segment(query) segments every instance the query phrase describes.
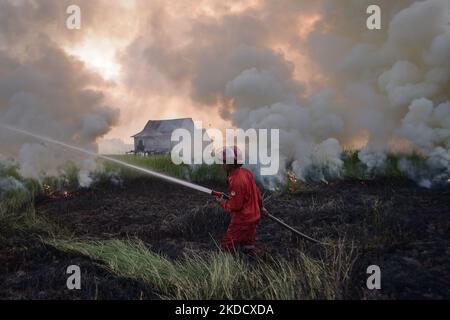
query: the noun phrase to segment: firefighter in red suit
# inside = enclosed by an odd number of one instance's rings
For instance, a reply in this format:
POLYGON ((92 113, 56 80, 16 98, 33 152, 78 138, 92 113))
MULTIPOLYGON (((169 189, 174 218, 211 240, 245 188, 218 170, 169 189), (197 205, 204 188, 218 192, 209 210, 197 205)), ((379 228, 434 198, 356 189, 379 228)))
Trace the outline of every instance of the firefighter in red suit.
POLYGON ((256 241, 256 229, 260 219, 262 207, 261 195, 259 190, 255 183, 252 173, 241 165, 242 157, 238 148, 225 148, 223 152, 224 169, 227 171, 228 191, 229 200, 221 199, 219 205, 232 215, 230 224, 226 232, 221 241, 222 250, 230 251, 241 251, 252 256, 257 256, 256 241))

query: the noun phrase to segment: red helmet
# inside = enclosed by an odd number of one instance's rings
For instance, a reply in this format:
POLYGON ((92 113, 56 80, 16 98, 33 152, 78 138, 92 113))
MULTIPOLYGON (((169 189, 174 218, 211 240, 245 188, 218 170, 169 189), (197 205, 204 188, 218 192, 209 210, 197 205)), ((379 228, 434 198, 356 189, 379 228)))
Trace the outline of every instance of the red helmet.
POLYGON ((234 147, 224 147, 221 152, 217 153, 221 161, 225 164, 241 164, 243 163, 242 154, 240 150, 237 146, 232 146, 234 147))

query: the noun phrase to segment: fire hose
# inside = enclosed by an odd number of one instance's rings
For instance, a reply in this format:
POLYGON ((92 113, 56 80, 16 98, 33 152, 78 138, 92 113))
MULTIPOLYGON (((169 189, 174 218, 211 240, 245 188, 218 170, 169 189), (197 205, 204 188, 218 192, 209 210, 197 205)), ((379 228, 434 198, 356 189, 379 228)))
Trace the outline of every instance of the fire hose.
MULTIPOLYGON (((267 209, 263 207, 262 210, 262 214, 267 217, 269 218, 278 224, 289 230, 298 236, 308 241, 319 244, 325 245, 329 245, 329 244, 322 242, 307 235, 299 231, 278 218, 269 213, 267 209)), ((229 196, 225 193, 212 190, 211 193, 213 196, 227 200, 229 199, 229 196)))

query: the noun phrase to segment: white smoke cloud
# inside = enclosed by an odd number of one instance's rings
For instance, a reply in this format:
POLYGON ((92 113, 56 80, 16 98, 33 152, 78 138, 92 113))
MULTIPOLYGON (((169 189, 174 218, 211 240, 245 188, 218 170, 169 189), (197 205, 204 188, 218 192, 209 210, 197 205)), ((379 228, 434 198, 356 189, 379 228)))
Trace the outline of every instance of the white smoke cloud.
POLYGON ((16 167, 16 163, 11 159, 4 156, 0 154, 0 198, 7 196, 11 192, 22 191, 26 191, 26 190, 22 183, 9 173, 14 172, 16 167))
MULTIPOLYGON (((181 95, 189 92, 190 103, 198 106, 200 112, 219 109, 220 115, 238 128, 280 128, 281 168, 273 183, 283 182, 285 171, 292 168, 300 179, 326 179, 342 175, 341 151, 356 140, 362 146, 358 156, 369 170, 382 170, 396 141, 402 141, 426 158, 426 169, 416 171, 412 162, 402 159, 399 168, 429 185, 448 175, 450 76, 450 2, 446 0, 357 0, 292 0, 270 1, 262 0, 253 2, 194 1, 137 1, 133 17, 136 22, 137 33, 121 56, 126 91, 134 98, 153 94, 181 95), (366 29, 366 7, 371 4, 380 5, 382 12, 382 30, 366 29)), ((68 1, 35 2, 31 0, 13 4, 9 1, 0 2, 0 121, 96 150, 97 141, 117 124, 118 114, 107 102, 103 80, 62 49, 65 44, 81 41, 84 33, 72 33, 53 27, 68 1)), ((10 154, 21 152, 25 170, 30 176, 43 168, 49 170, 69 156, 65 153, 1 131, 0 150, 10 154), (50 161, 34 159, 33 151, 50 161)), ((117 24, 122 7, 107 1, 74 1, 82 7, 88 32, 123 34, 127 29, 117 24), (109 15, 102 14, 107 7, 109 15)), ((70 158, 81 164, 85 158, 70 154, 70 158)), ((79 179, 89 181, 87 174, 79 179)))
POLYGON ((325 181, 329 178, 336 178, 341 176, 344 163, 341 159, 342 148, 337 140, 333 138, 330 138, 314 146, 314 149, 309 153, 300 151, 303 156, 297 156, 296 159, 292 164, 293 171, 295 172, 300 179, 304 179, 309 176, 310 177, 318 180, 325 181))
POLYGON ((7 177, 0 177, 0 198, 1 198, 6 195, 10 192, 14 192, 20 190, 25 190, 25 188, 22 183, 13 177, 9 176, 7 177))
POLYGON ((401 167, 423 185, 429 187, 435 183, 439 183, 447 180, 450 175, 450 100, 433 107, 433 102, 425 98, 421 98, 413 101, 409 107, 409 111, 403 119, 399 128, 398 133, 413 142, 419 152, 426 157, 426 162, 431 172, 411 172, 411 169, 407 168, 408 163, 404 162, 401 167))
MULTIPOLYGON (((140 87, 152 84, 152 79, 160 79, 190 89, 192 101, 201 105, 222 106, 221 114, 239 128, 280 128, 281 158, 285 165, 280 172, 281 176, 289 165, 301 179, 336 177, 342 174, 341 152, 347 143, 363 136, 368 139, 359 153, 359 159, 371 170, 382 170, 385 166, 388 153, 398 139, 406 139, 414 151, 419 151, 429 160, 435 152, 444 158, 441 148, 448 153, 447 122, 450 80, 450 2, 446 0, 352 1, 348 0, 298 1, 285 0, 277 2, 261 1, 236 13, 226 9, 212 17, 207 14, 197 14, 181 18, 169 4, 158 3, 159 15, 149 15, 145 28, 124 54, 124 62, 138 62, 145 67, 146 78, 140 77, 140 87), (378 4, 382 11, 382 30, 370 31, 365 26, 367 16, 366 9, 369 4, 378 4), (418 124, 413 124, 418 112, 439 114, 440 120, 424 119, 418 124), (171 31, 180 20, 190 27, 184 31, 180 42, 177 34, 171 31), (410 107, 424 100, 430 101, 432 110, 428 107, 410 107), (302 70, 298 69, 300 56, 309 74, 302 77, 302 70), (313 16, 317 20, 308 26, 309 32, 301 33, 313 16)), ((432 167, 428 172, 445 169, 445 161, 430 161, 426 163, 432 167)), ((135 68, 129 68, 129 79, 135 77, 135 68)), ((135 83, 130 81, 130 88, 140 90, 135 83)), ((404 162, 400 167, 407 171, 404 162)), ((276 181, 283 180, 277 175, 276 181)))
MULTIPOLYGON (((366 74, 368 65, 370 70, 377 78, 372 90, 378 91, 387 97, 387 107, 377 106, 383 108, 382 116, 377 126, 367 126, 370 134, 370 139, 376 147, 370 143, 360 151, 359 158, 370 168, 383 167, 386 157, 385 153, 389 150, 389 142, 398 136, 408 139, 412 144, 415 150, 427 157, 438 147, 448 150, 448 124, 444 124, 433 116, 433 104, 445 103, 439 109, 439 114, 444 120, 450 112, 445 106, 449 99, 450 53, 448 41, 450 34, 450 2, 445 0, 430 0, 411 3, 392 15, 385 41, 378 45, 371 47, 370 54, 366 55, 367 51, 353 49, 356 59, 361 66, 366 62, 366 67, 360 68, 359 80, 370 83, 370 75, 366 74), (373 61, 364 60, 364 55, 373 61)), ((427 162, 430 167, 429 174, 436 171, 435 162, 427 162)), ((399 167, 407 172, 405 162, 399 167)), ((442 165, 440 170, 447 170, 442 165)))
POLYGON ((99 153, 109 155, 120 154, 124 154, 129 151, 134 150, 134 145, 125 143, 123 140, 119 139, 102 139, 99 143, 99 153))
POLYGON ((402 60, 395 63, 390 70, 388 70, 382 73, 379 78, 379 86, 381 90, 387 93, 390 103, 394 107, 403 107, 415 99, 422 97, 430 97, 434 95, 439 88, 433 83, 420 83, 422 77, 421 72, 417 66, 407 61, 402 60))
MULTIPOLYGON (((88 70, 83 63, 66 53, 63 48, 63 43, 67 41, 78 41, 79 35, 69 33, 64 24, 66 3, 62 1, 48 2, 23 1, 19 3, 10 1, 0 1, 0 39, 4 39, 0 44, 0 123, 18 127, 32 132, 96 151, 98 139, 106 134, 118 121, 119 114, 118 110, 107 105, 102 88, 107 85, 102 78, 88 70), (54 23, 61 23, 61 28, 54 28, 54 23)), ((20 173, 25 177, 39 178, 45 175, 59 174, 57 169, 69 161, 80 166, 79 182, 85 185, 89 183, 88 172, 94 165, 93 159, 87 159, 84 155, 78 154, 12 133, 3 128, 0 131, 0 150, 5 154, 15 156, 20 163, 20 173)), ((87 9, 84 22, 94 21, 94 8, 85 2, 83 7, 93 9, 88 13, 87 9)))
POLYGON ((373 143, 371 143, 364 146, 358 154, 359 160, 367 166, 369 172, 379 171, 383 170, 386 164, 387 155, 386 152, 386 147, 382 145, 378 145, 373 143))

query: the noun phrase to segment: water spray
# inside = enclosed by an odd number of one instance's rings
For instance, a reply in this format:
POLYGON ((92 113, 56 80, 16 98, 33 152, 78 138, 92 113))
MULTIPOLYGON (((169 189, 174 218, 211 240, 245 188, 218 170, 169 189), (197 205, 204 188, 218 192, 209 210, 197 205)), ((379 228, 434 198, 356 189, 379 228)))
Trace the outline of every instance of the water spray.
POLYGON ((217 192, 205 187, 183 180, 176 178, 157 172, 144 168, 134 165, 128 163, 111 157, 105 156, 89 150, 79 147, 62 142, 48 137, 37 134, 21 129, 16 128, 8 125, 4 125, 0 124, 0 126, 9 130, 41 140, 47 142, 54 144, 73 150, 84 153, 91 156, 106 160, 111 162, 116 163, 121 165, 163 180, 181 185, 198 191, 212 195, 216 195, 217 192))
MULTIPOLYGON (((221 199, 228 200, 229 198, 227 194, 204 187, 187 181, 176 178, 128 163, 111 157, 105 156, 89 150, 62 142, 51 138, 7 125, 0 124, 0 126, 11 131, 35 138, 47 142, 54 144, 98 158, 112 162, 149 175, 163 180, 181 185, 201 192, 206 193, 221 199)), ((262 213, 269 218, 299 236, 309 241, 316 243, 323 244, 323 243, 304 234, 290 226, 278 218, 272 215, 264 208, 262 213)))

